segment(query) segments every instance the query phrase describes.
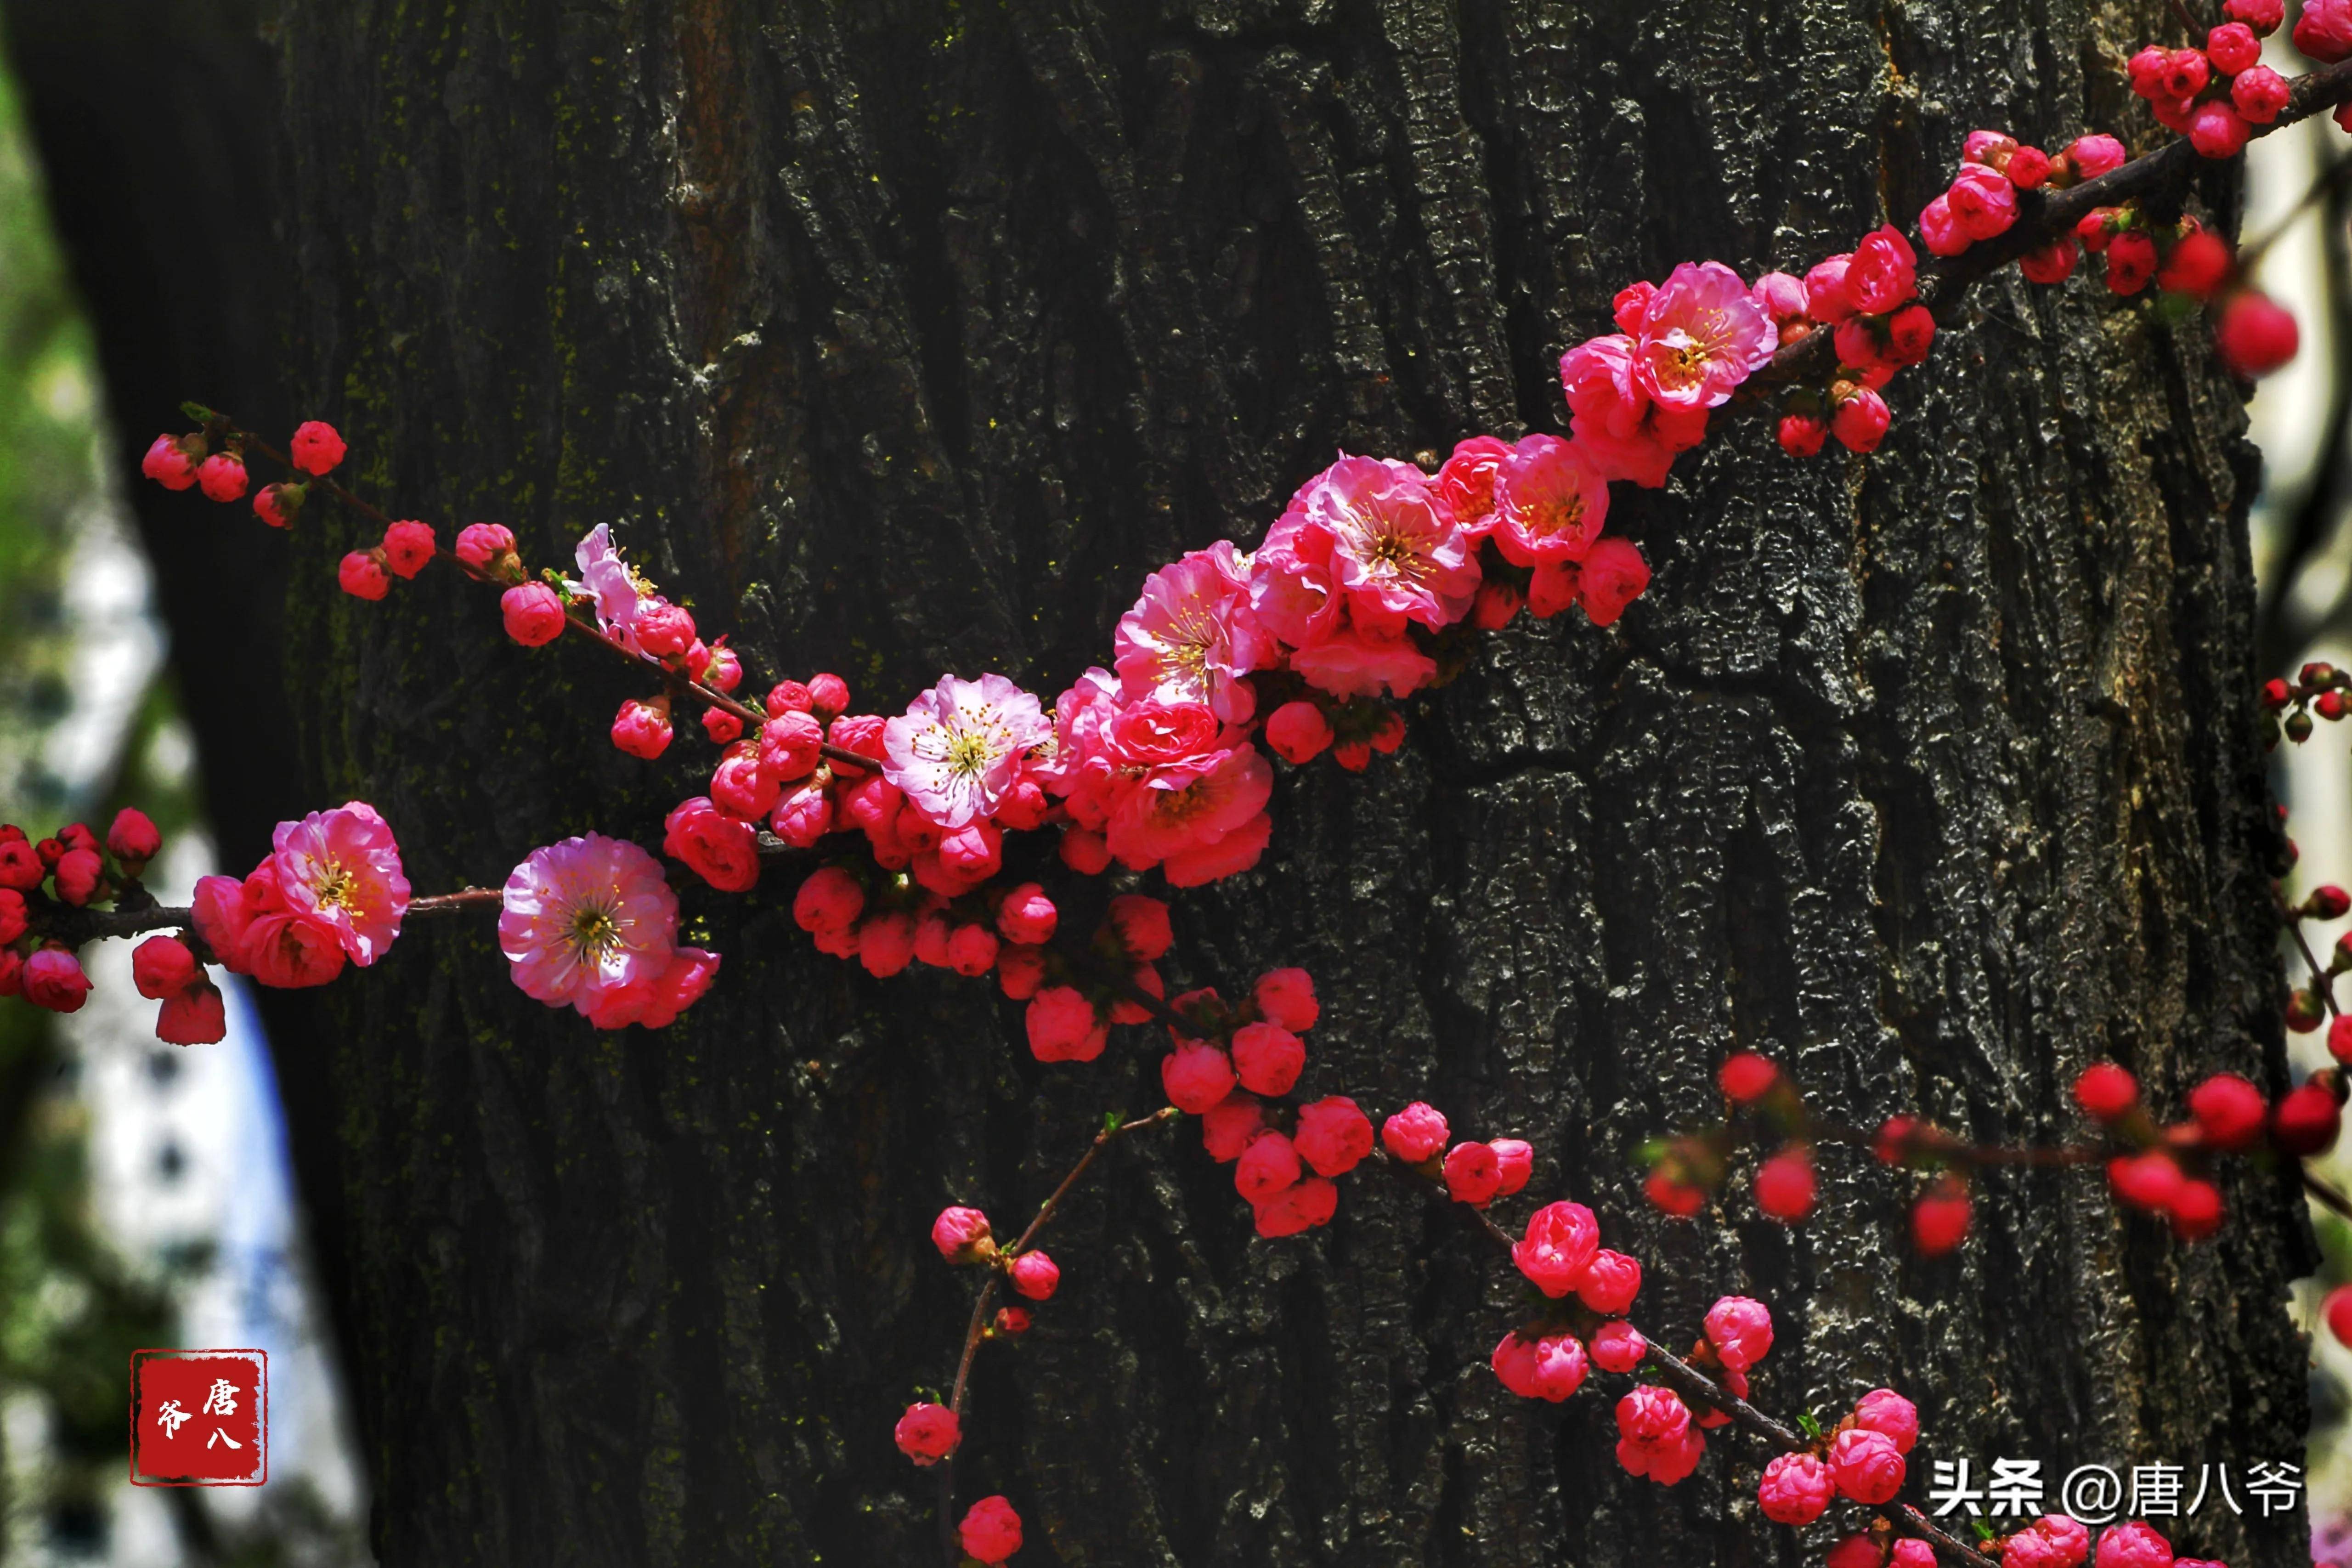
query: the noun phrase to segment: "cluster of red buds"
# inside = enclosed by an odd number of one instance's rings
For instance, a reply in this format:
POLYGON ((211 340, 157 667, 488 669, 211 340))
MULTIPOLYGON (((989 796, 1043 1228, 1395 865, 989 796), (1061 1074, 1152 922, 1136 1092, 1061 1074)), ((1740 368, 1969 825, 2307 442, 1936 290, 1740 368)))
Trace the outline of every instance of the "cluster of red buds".
MULTIPOLYGON (((37 842, 15 824, 0 824, 0 996, 18 995, 49 1011, 71 1014, 83 1006, 91 986, 76 956, 77 942, 61 935, 76 927, 75 913, 111 907, 131 911, 154 903, 139 879, 161 847, 160 833, 145 814, 128 807, 118 814, 102 843, 86 824, 74 823, 37 842)), ((141 992, 166 1001, 159 1035, 164 1039, 195 1044, 221 1038, 222 1006, 217 992, 194 993, 184 984, 151 991, 142 977, 141 992)))
MULTIPOLYGON (((2113 1063, 2096 1063, 2080 1075, 2074 1090, 2076 1103, 2102 1125, 2104 1142, 2049 1149, 2012 1149, 1976 1146, 1914 1116, 1891 1117, 1870 1136, 1815 1124, 1794 1081, 1759 1054, 1742 1051, 1727 1059, 1718 1075, 1730 1110, 1721 1127, 1652 1142, 1644 1152, 1652 1166, 1645 1191, 1659 1210, 1686 1218, 1729 1178, 1738 1150, 1753 1144, 1772 1150, 1756 1164, 1751 1184, 1759 1211, 1787 1225, 1804 1219, 1817 1194, 1814 1148, 1822 1142, 1864 1145, 1885 1165, 1922 1172, 1929 1178, 1910 1208, 1910 1237, 1922 1256, 1939 1257, 1964 1240, 1973 1214, 1968 1176, 1979 1167, 2028 1161, 2075 1164, 2104 1162, 2115 1196, 2127 1206, 2166 1217, 2182 1240, 2198 1241, 2215 1234, 2224 1218, 2223 1198, 2212 1173, 2221 1156, 2270 1154, 2301 1161, 2333 1148, 2340 1131, 2347 1080, 2340 1069, 2326 1069, 2270 1100, 2244 1077, 2226 1072, 2209 1076, 2188 1095, 2186 1120, 2166 1125, 2156 1121, 2131 1073, 2113 1063)), ((2343 1019, 2330 1037, 2352 1054, 2352 1019, 2343 1019)), ((2314 897, 2341 913, 2343 894, 2331 888, 2314 897)), ((2352 941, 2340 963, 2352 968, 2352 941)))
POLYGON ((2304 664, 2294 681, 2275 677, 2263 683, 2258 701, 2263 714, 2263 736, 2266 749, 2273 749, 2282 736, 2299 745, 2314 733, 2314 717, 2332 722, 2342 721, 2352 702, 2352 675, 2321 660, 2304 664))

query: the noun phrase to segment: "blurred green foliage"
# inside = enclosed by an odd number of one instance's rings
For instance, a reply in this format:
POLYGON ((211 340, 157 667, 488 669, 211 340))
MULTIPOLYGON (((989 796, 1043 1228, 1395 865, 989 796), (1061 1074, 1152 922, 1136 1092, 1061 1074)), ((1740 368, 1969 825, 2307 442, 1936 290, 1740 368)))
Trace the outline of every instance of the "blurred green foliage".
MULTIPOLYGON (((55 1089, 61 1065, 47 1014, 13 1003, 0 1006, 0 1400, 37 1400, 46 1413, 46 1454, 0 1454, 0 1484, 24 1491, 36 1473, 40 1495, 0 1497, 0 1532, 68 1537, 99 1516, 100 1497, 124 1464, 128 1355, 135 1346, 168 1341, 169 1301, 156 1283, 133 1279, 95 1231, 89 1210, 83 1120, 78 1100, 55 1089)), ((96 469, 99 428, 92 345, 50 230, 12 78, 0 68, 0 816, 44 835, 76 804, 44 760, 49 731, 68 706, 71 644, 62 586, 83 510, 104 502, 96 469)), ((0 1558, 32 1543, 0 1533, 0 1558)), ((152 726, 157 696, 139 728, 152 726)))

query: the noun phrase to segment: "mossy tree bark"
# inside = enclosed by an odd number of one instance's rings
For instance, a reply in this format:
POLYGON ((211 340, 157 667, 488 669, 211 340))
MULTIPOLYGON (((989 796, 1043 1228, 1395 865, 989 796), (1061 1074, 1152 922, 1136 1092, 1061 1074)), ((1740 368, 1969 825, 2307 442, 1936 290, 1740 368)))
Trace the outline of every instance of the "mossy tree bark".
MULTIPOLYGON (((1562 428, 1557 355, 1606 323, 1613 289, 1686 258, 1798 268, 1924 201, 1979 123, 2044 141, 2132 123, 2116 60, 2169 27, 2163 6, 1663 3, 1597 14, 1546 0, 1045 0, 400 5, 291 0, 280 23, 294 385, 354 438, 353 480, 404 515, 508 521, 540 564, 600 521, 766 679, 830 667, 886 712, 942 670, 1003 670, 1050 696, 1093 661, 1150 566, 1223 535, 1247 545, 1333 449, 1436 454, 1465 434, 1562 428)), ((2233 1176, 2225 1235, 2195 1249, 2121 1217, 2087 1173, 2036 1171, 1986 1182, 1968 1247, 1924 1264, 1900 1240, 1909 1180, 1832 1151, 1819 1214, 1794 1233, 1756 1221, 1744 1197, 1681 1225, 1644 1210, 1635 1149, 1713 1113, 1712 1066, 1736 1046, 1788 1061, 1822 1113, 1858 1125, 1916 1110, 1986 1141, 2059 1136, 2071 1072, 2112 1054, 2167 1099, 2215 1067, 2284 1082, 2262 762, 2252 727, 2246 500, 2257 469, 2233 390, 2200 344, 2083 280, 2031 294, 2012 278, 1980 288, 1926 371, 1896 384, 1897 431, 1876 458, 1784 461, 1761 418, 1730 418, 1664 491, 1615 496, 1657 579, 1620 627, 1517 623, 1412 714, 1410 743, 1366 774, 1285 773, 1275 846, 1256 872, 1178 898, 1171 981, 1235 988, 1273 963, 1308 966, 1327 1000, 1305 1087, 1385 1108, 1426 1096, 1469 1132, 1531 1140, 1538 1194, 1583 1198, 1650 1268, 1642 1319, 1682 1333, 1727 1289, 1768 1299, 1784 1323, 1759 1399, 1826 1415, 1881 1382, 1921 1399, 1930 1458, 2116 1464, 2299 1458, 2305 1352, 2285 1301, 2309 1238, 2282 1173, 2233 1176)), ((512 989, 488 925, 431 924, 327 995, 333 1028, 280 1047, 329 1063, 356 1375, 370 1436, 385 1563, 929 1562, 935 1492, 889 1446, 898 1408, 948 1380, 971 1298, 924 1235, 945 1201, 1025 1215, 1109 1110, 1157 1105, 1157 1040, 1133 1029, 1091 1068, 1040 1068, 992 988, 930 972, 881 983, 809 951, 775 869, 749 898, 684 889, 691 930, 727 956, 719 989, 670 1031, 601 1036, 512 989)), ((983 1352, 958 1493, 1011 1493, 1040 1563, 1732 1564, 1801 1558, 1752 1506, 1759 1452, 1735 1436, 1671 1492, 1618 1473, 1604 1397, 1533 1408, 1485 1370, 1517 1289, 1456 1213, 1372 1171, 1348 1181, 1337 1223, 1303 1240, 1254 1241, 1228 1179, 1181 1131, 1119 1148, 1055 1226, 1066 1283, 1024 1342, 983 1352)), ((628 679, 577 649, 514 648, 480 589, 439 572, 367 606, 334 593, 332 562, 365 531, 320 507, 297 531, 285 655, 312 795, 371 798, 397 826, 420 889, 496 880, 532 846, 592 827, 652 841, 709 755, 689 738, 646 767, 604 737, 628 679)), ((2300 1517, 2246 1522, 2208 1506, 2178 1543, 2253 1568, 2303 1564, 2300 1517)), ((2231 221, 2234 171, 2203 194, 2231 221)))

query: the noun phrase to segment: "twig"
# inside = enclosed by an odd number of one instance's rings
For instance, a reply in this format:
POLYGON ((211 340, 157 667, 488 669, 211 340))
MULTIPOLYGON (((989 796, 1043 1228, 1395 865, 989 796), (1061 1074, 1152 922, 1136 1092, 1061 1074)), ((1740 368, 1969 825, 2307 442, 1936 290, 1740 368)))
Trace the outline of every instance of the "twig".
POLYGON ((2296 946, 2309 967, 2314 987, 2319 994, 2326 1011, 2331 1017, 2338 1016, 2338 1006, 2333 993, 2332 979, 2317 959, 2302 929, 2302 918, 2287 907, 2274 889, 2273 896, 2284 922, 2296 946))
POLYGON ((475 906, 503 902, 504 889, 469 887, 452 893, 412 899, 406 912, 410 916, 451 912, 475 906))
MULTIPOLYGON (((999 1256, 1007 1262, 1025 1250, 1055 1213, 1060 1203, 1108 1144, 1120 1136, 1165 1122, 1179 1113, 1170 1105, 1144 1117, 1108 1125, 1096 1134, 1086 1152, 1041 1205, 1018 1239, 999 1256)), ((1002 1276, 1000 1268, 991 1268, 976 1300, 959 1362, 948 1408, 961 1419, 971 1369, 990 1321, 989 1315, 1002 1276)), ((953 1507, 952 1457, 941 1460, 939 1511, 940 1542, 951 1565, 960 1559, 951 1521, 953 1507)))
MULTIPOLYGON (((2184 136, 2100 176, 2055 192, 2021 194, 2019 220, 2004 234, 1919 268, 1920 299, 1943 321, 1966 287, 2058 237, 2071 234, 2079 221, 2095 208, 2118 205, 2179 186, 2204 160, 2184 136)), ((1837 366, 1832 332, 1816 331, 1783 348, 1748 381, 1759 391, 1773 384, 1825 382, 1837 366)), ((2310 72, 2294 80, 2289 103, 2271 124, 2252 127, 2252 136, 2268 135, 2352 97, 2352 59, 2310 72)))
POLYGON ((2302 1185, 2306 1193, 2340 1216, 2352 1220, 2352 1199, 2332 1184, 2313 1173, 2306 1164, 2301 1166, 2302 1185))
MULTIPOLYGON (((165 929, 194 929, 192 907, 152 904, 135 910, 93 910, 51 902, 38 908, 30 927, 37 935, 78 948, 92 941, 129 937, 165 929)), ((468 887, 457 892, 412 900, 406 910, 406 917, 428 917, 501 903, 502 890, 468 887)))

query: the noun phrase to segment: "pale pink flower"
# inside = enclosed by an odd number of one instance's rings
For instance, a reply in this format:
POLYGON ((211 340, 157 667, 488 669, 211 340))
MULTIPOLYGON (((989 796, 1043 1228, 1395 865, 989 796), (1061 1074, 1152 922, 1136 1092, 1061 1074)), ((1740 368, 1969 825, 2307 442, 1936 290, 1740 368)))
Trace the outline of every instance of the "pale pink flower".
POLYGON ((988 673, 975 682, 947 675, 932 690, 918 695, 905 714, 888 721, 884 729, 885 775, 926 818, 952 829, 990 816, 1019 778, 1024 755, 1053 734, 1037 699, 1002 676, 988 673))
POLYGON ((278 824, 272 838, 278 886, 288 908, 330 927, 348 957, 362 966, 372 965, 397 937, 411 894, 392 829, 371 806, 354 800, 339 808, 278 824))
POLYGON ((1206 550, 1192 552, 1146 578, 1138 604, 1118 623, 1115 638, 1117 669, 1128 698, 1207 703, 1226 722, 1245 722, 1255 714, 1255 692, 1244 677, 1275 662, 1275 648, 1251 606, 1247 566, 1229 542, 1220 541, 1206 550))
POLYGON ((1679 264, 1647 304, 1635 360, 1643 388, 1658 404, 1685 410, 1719 406, 1748 374, 1769 360, 1778 346, 1778 334, 1769 316, 1736 273, 1720 262, 1679 264))
POLYGON ((1543 563, 1581 560, 1600 534, 1608 511, 1608 484, 1583 445, 1538 433, 1519 440, 1504 466, 1496 486, 1498 521, 1491 535, 1498 551, 1513 564, 1530 568, 1543 563))
POLYGON ((609 634, 626 637, 639 611, 644 586, 611 542, 609 525, 600 523, 580 541, 574 554, 581 578, 565 582, 565 587, 576 595, 592 597, 600 626, 609 634))
POLYGON ((1481 577, 1455 518, 1431 490, 1427 476, 1411 463, 1341 454, 1338 461, 1303 487, 1290 508, 1329 536, 1331 568, 1349 602, 1350 617, 1357 625, 1400 632, 1403 619, 1439 628, 1466 616, 1481 577))
POLYGON ((500 944, 516 983, 528 994, 552 1006, 569 1004, 606 1028, 637 1020, 656 1001, 656 988, 670 971, 677 918, 677 900, 655 858, 637 845, 592 833, 536 849, 509 874, 499 924, 500 944))

